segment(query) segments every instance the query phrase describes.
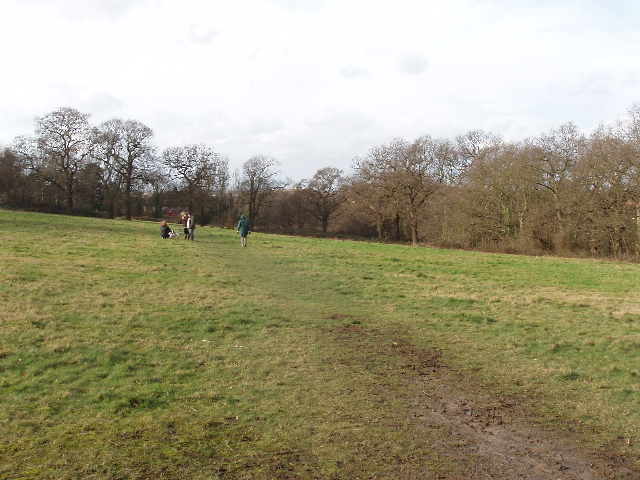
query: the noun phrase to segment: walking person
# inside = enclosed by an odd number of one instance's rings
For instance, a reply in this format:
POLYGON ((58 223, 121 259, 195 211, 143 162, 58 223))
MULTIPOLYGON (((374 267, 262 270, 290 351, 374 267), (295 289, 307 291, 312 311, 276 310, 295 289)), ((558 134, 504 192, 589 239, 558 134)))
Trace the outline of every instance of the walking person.
POLYGON ((239 222, 237 226, 237 231, 240 235, 242 248, 247 246, 247 237, 250 232, 249 222, 246 219, 244 214, 242 214, 239 222))
POLYGON ((194 239, 194 231, 196 227, 195 221, 193 215, 189 212, 187 219, 187 227, 189 234, 190 239, 193 241, 194 239))

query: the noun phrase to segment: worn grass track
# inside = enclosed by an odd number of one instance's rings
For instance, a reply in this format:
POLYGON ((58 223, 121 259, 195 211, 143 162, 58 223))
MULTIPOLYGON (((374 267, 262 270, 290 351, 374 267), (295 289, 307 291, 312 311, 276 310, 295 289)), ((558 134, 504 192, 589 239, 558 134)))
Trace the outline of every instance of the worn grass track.
POLYGON ((588 260, 521 257, 253 234, 244 250, 233 231, 198 227, 195 242, 160 240, 157 224, 77 218, 1 211, 3 272, 0 290, 0 478, 105 478, 439 478, 455 478, 461 455, 446 455, 434 443, 450 441, 447 431, 420 431, 411 413, 418 381, 427 374, 433 359, 454 369, 484 395, 525 399, 534 425, 578 437, 586 448, 631 458, 638 458, 640 326, 638 265, 588 260))

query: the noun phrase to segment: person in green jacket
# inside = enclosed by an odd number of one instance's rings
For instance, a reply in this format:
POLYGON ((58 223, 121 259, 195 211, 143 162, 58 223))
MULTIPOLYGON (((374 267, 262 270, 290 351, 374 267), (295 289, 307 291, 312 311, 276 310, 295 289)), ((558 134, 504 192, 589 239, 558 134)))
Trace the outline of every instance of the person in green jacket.
POLYGON ((249 222, 246 219, 244 214, 242 214, 238 223, 237 227, 237 231, 240 235, 242 248, 247 246, 247 237, 250 232, 249 222))

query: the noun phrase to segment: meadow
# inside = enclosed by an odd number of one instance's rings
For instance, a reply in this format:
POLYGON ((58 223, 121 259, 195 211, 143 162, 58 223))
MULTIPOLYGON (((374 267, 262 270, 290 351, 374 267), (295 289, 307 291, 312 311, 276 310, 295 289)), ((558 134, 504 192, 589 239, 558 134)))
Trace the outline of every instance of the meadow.
POLYGON ((495 398, 526 398, 531 423, 540 428, 571 433, 588 449, 613 452, 623 458, 640 458, 640 265, 599 260, 516 256, 252 233, 245 249, 233 230, 197 227, 195 241, 160 239, 159 223, 81 218, 0 210, 3 267, 0 286, 0 479, 72 479, 391 478, 400 470, 447 476, 456 469, 456 459, 429 447, 439 432, 422 435, 407 406, 417 394, 415 376, 426 375, 416 353, 428 354, 495 398))

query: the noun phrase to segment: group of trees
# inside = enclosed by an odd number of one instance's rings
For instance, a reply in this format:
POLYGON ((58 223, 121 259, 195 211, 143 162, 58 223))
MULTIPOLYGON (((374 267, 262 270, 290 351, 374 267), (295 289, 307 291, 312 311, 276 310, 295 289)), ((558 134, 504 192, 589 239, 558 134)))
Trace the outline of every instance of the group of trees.
POLYGON ((534 138, 514 143, 478 130, 447 140, 423 136, 413 141, 398 139, 371 148, 366 154, 353 160, 354 173, 347 177, 342 170, 326 166, 311 178, 297 183, 279 178, 278 161, 260 154, 248 159, 232 177, 226 158, 203 145, 178 146, 156 152, 152 130, 139 122, 115 119, 92 127, 88 115, 66 107, 36 119, 35 136, 20 137, 0 154, 0 203, 6 206, 72 214, 156 218, 166 217, 170 209, 190 209, 201 224, 232 226, 241 212, 247 214, 253 229, 306 234, 316 232, 463 248, 478 248, 527 253, 547 252, 637 256, 640 252, 640 105, 633 105, 625 117, 586 136, 570 122, 534 138))
POLYGON ((458 137, 453 141, 422 137, 411 143, 399 140, 371 149, 365 157, 356 159, 350 194, 376 218, 379 235, 390 234, 417 242, 465 248, 495 248, 503 251, 528 252, 584 253, 637 256, 640 250, 640 105, 634 105, 625 117, 608 126, 601 126, 588 136, 579 132, 575 125, 567 123, 540 136, 519 142, 508 142, 485 132, 475 131, 458 137))
POLYGON ((153 130, 138 121, 113 119, 96 126, 90 124, 88 115, 71 108, 62 108, 36 119, 35 135, 18 137, 10 147, 5 148, 0 157, 0 202, 8 206, 69 214, 121 216, 129 220, 135 217, 160 218, 170 207, 190 210, 199 215, 202 221, 215 221, 224 209, 219 199, 227 193, 229 180, 228 163, 222 156, 202 144, 168 148, 159 154, 153 142, 153 130))

